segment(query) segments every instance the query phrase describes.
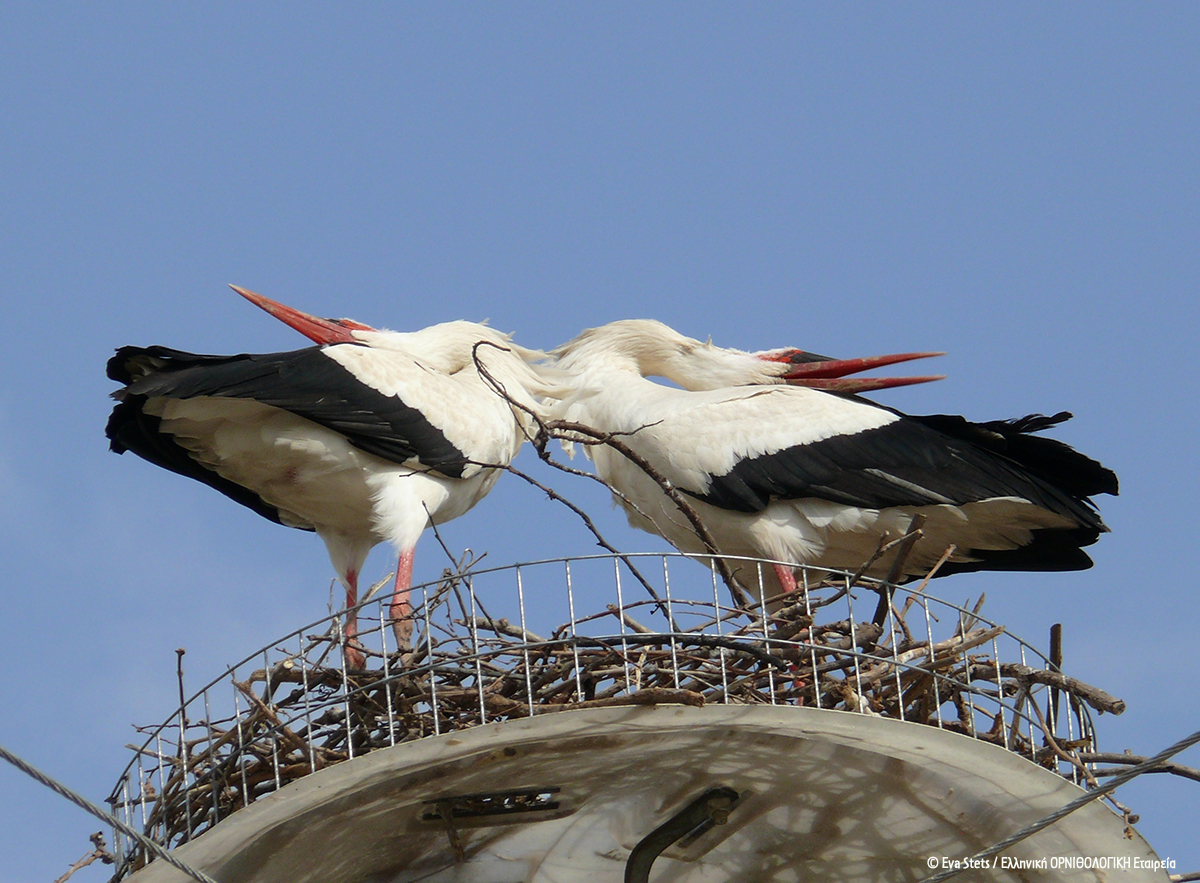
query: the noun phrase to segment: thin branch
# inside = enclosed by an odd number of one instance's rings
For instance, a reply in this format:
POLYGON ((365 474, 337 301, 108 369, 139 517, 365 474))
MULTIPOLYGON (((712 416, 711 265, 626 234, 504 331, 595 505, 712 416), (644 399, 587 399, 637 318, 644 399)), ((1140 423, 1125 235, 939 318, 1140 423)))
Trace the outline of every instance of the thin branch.
POLYGON ((739 606, 748 607, 751 602, 724 560, 719 557, 719 550, 713 538, 695 510, 675 486, 643 457, 618 439, 633 434, 622 432, 601 432, 584 424, 560 420, 548 421, 533 409, 514 400, 502 383, 493 376, 479 358, 479 347, 485 345, 497 346, 481 340, 473 348, 473 361, 479 374, 501 398, 530 417, 539 428, 533 437, 526 435, 545 462, 551 461, 545 451, 548 438, 560 438, 582 444, 604 444, 612 448, 635 464, 652 479, 685 516, 708 553, 715 557, 711 560, 739 606))
MULTIPOLYGON (((1079 755, 1080 759, 1087 763, 1109 763, 1130 766, 1144 763, 1148 758, 1138 755, 1081 751, 1079 755)), ((1169 762, 1164 762, 1146 771, 1150 773, 1167 773, 1195 781, 1200 783, 1200 770, 1180 764, 1169 762)), ((1097 769, 1092 772, 1098 778, 1117 774, 1119 769, 1097 769)))
POLYGON ((581 444, 603 444, 618 452, 641 470, 654 481, 685 517, 696 535, 712 558, 713 564, 730 590, 739 606, 749 607, 751 602, 724 560, 714 539, 694 508, 684 497, 678 488, 646 459, 620 440, 618 436, 631 434, 600 432, 587 425, 569 421, 551 421, 545 425, 552 433, 563 432, 574 433, 585 438, 572 439, 581 444))
MULTIPOLYGON (((620 558, 642 586, 658 605, 664 614, 667 612, 665 602, 655 591, 650 583, 638 570, 629 557, 610 543, 599 530, 592 519, 584 510, 552 488, 543 484, 510 464, 505 469, 545 493, 550 500, 563 504, 578 516, 596 539, 598 545, 620 558)), ((543 461, 556 465, 551 459, 543 456, 543 461)))
POLYGON ((86 854, 69 867, 66 873, 54 881, 54 883, 65 883, 74 873, 98 860, 105 864, 114 864, 115 858, 107 848, 102 832, 96 832, 89 837, 93 845, 93 850, 86 854))

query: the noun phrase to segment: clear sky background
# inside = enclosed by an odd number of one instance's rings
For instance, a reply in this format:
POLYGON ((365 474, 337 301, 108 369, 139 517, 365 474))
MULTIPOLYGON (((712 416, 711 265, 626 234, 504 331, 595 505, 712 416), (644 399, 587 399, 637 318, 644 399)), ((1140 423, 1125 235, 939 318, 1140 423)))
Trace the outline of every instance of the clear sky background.
MULTIPOLYGON (((939 581, 932 593, 958 602, 986 590, 985 613, 1042 647, 1052 622, 1066 624, 1066 671, 1126 699, 1127 712, 1098 719, 1102 748, 1149 755, 1198 728, 1197 595, 1197 280, 1200 276, 1200 4, 645 5, 143 4, 6 4, 0 47, 0 263, 5 319, 0 415, 0 532, 5 630, 0 646, 0 743, 99 802, 127 762, 134 724, 155 724, 172 713, 175 648, 185 646, 191 684, 326 611, 331 569, 319 540, 272 524, 200 485, 106 450, 107 358, 118 344, 159 344, 216 354, 296 348, 303 340, 228 291, 232 281, 309 311, 406 331, 449 319, 489 320, 528 346, 552 347, 586 327, 625 317, 656 317, 690 335, 748 349, 795 346, 841 357, 917 349, 947 350, 941 383, 878 395, 903 410, 990 419, 1069 409, 1077 416, 1054 434, 1118 471, 1122 496, 1099 500, 1111 532, 1094 547, 1095 569, 1080 574, 963 576, 939 581)), ((0 879, 50 882, 86 851, 97 822, 6 766, 0 769, 0 879)), ((486 550, 494 564, 594 550, 590 536, 559 508, 511 477, 443 534, 452 548, 486 550)), ((1119 795, 1143 816, 1139 829, 1178 872, 1200 869, 1196 830, 1200 785, 1146 776, 1119 795)), ((664 546, 626 528, 599 488, 543 469, 526 454, 520 462, 592 510, 611 539, 630 551, 664 546)), ((445 561, 428 535, 417 550, 416 580, 436 577, 445 561)), ((365 575, 381 577, 393 564, 379 549, 365 575)), ((93 865, 72 879, 102 882, 109 872, 93 865)))

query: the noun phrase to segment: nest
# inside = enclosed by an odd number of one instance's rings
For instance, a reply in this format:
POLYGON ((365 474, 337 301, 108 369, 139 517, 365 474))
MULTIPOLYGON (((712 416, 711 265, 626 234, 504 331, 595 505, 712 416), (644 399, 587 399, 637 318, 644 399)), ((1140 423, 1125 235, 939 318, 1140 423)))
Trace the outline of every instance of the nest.
MULTIPOLYGON (((298 633, 299 651, 275 647, 256 656, 262 665, 228 672, 235 696, 232 715, 209 717, 211 684, 169 723, 154 730, 111 802, 128 816, 138 815, 146 833, 165 847, 187 841, 258 798, 307 775, 377 749, 485 724, 583 708, 666 703, 800 706, 881 716, 946 729, 998 745, 1084 784, 1090 779, 1079 753, 1097 751, 1088 708, 1120 714, 1124 703, 1097 689, 1049 669, 1001 659, 1001 642, 1016 640, 972 611, 952 607, 954 622, 940 622, 927 597, 912 592, 901 606, 888 588, 876 587, 881 603, 871 620, 850 616, 823 623, 821 617, 851 595, 849 583, 822 600, 806 591, 803 600, 769 614, 706 602, 652 599, 619 605, 565 623, 544 636, 486 612, 463 573, 447 574, 407 624, 384 621, 360 634, 368 665, 355 672, 328 663, 338 658, 339 631, 298 633), (405 639, 399 650, 386 651, 390 632, 405 639), (385 649, 367 649, 374 635, 385 649), (934 640, 933 621, 947 636, 934 640)), ((146 863, 145 852, 130 844, 118 878, 146 863)))

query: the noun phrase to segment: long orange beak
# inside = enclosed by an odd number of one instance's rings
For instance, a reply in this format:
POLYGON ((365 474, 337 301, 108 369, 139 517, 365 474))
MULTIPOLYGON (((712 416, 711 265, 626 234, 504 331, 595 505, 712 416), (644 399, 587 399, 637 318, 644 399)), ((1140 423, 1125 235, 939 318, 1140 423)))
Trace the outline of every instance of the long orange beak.
POLYGON ((235 285, 229 285, 234 291, 254 304, 315 342, 322 345, 336 343, 357 342, 352 332, 357 330, 374 331, 373 327, 348 319, 328 319, 313 316, 282 304, 271 299, 235 285))
POLYGON ((858 393, 928 382, 944 379, 946 375, 882 378, 847 378, 848 375, 907 361, 945 355, 941 352, 926 352, 894 354, 855 359, 839 360, 817 355, 800 350, 791 349, 757 354, 760 359, 788 364, 790 369, 780 376, 789 384, 840 393, 858 393))

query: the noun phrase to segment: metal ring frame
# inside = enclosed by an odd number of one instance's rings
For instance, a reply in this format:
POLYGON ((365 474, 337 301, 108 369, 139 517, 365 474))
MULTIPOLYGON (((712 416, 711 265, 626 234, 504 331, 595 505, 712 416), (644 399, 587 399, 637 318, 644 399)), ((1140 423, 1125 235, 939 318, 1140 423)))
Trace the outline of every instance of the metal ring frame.
MULTIPOLYGON (((168 849, 194 838, 240 807, 317 769, 373 750, 502 719, 603 702, 622 705, 653 689, 652 701, 788 704, 888 716, 947 729, 1003 746, 1080 784, 1083 765, 1062 760, 1062 749, 1097 750, 1091 715, 1079 697, 1067 693, 1067 713, 1058 714, 1059 691, 1011 674, 1015 667, 1053 668, 1045 654, 974 612, 908 588, 865 581, 852 585, 850 574, 799 570, 800 590, 784 602, 764 597, 762 573, 775 562, 721 556, 744 576, 757 574, 758 603, 748 610, 732 606, 716 574, 701 567, 709 556, 642 553, 560 558, 453 573, 415 588, 412 646, 397 649, 385 596, 359 605, 361 647, 368 660, 365 671, 348 671, 341 663, 341 614, 314 621, 259 649, 201 688, 149 734, 107 798, 116 815, 168 849), (856 602, 869 618, 881 591, 891 591, 891 602, 880 625, 855 615, 856 602), (518 624, 498 617, 517 612, 518 624)), ((117 881, 149 860, 143 850, 116 831, 117 881)))

